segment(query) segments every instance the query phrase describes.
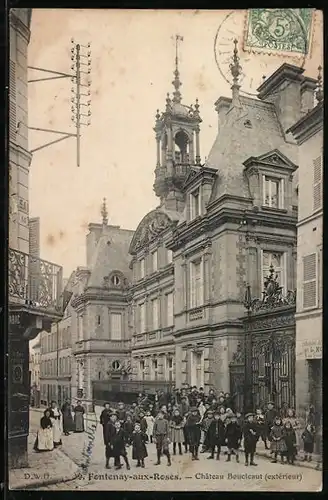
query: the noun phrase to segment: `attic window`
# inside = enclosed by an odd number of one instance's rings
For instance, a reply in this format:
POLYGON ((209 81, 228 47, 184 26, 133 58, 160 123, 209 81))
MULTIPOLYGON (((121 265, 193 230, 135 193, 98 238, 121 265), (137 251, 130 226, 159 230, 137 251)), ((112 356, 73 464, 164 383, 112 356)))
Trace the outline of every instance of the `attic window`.
POLYGON ((244 126, 247 128, 252 128, 252 124, 250 120, 246 120, 244 123, 244 126))
POLYGON ((121 282, 120 277, 117 275, 113 275, 111 279, 113 285, 115 286, 119 286, 121 282))

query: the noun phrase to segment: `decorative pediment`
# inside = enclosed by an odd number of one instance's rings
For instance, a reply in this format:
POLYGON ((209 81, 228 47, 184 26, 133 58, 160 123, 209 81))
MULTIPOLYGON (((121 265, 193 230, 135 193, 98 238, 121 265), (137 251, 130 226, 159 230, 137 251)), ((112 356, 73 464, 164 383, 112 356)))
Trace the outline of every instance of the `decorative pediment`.
POLYGON ((217 175, 217 170, 214 169, 209 167, 206 167, 203 165, 199 167, 193 167, 190 169, 188 174, 184 182, 183 189, 186 190, 197 180, 195 179, 202 179, 202 182, 205 178, 207 182, 212 183, 217 175))
POLYGON ((157 238, 165 230, 172 226, 173 222, 166 213, 156 209, 145 216, 143 220, 140 223, 132 239, 129 251, 129 253, 133 255, 137 253, 139 249, 147 245, 157 238))
POLYGON ((256 167, 269 167, 270 169, 275 168, 282 170, 289 171, 290 173, 294 172, 298 167, 282 153, 276 149, 264 154, 257 157, 251 157, 246 160, 243 164, 244 164, 246 170, 256 167))
POLYGON ((128 280, 127 280, 122 272, 118 270, 114 270, 108 275, 103 278, 103 287, 106 289, 124 289, 128 287, 128 280))
POLYGON ((198 177, 200 171, 199 167, 198 169, 194 168, 191 168, 184 182, 183 188, 184 186, 184 188, 191 184, 193 180, 197 177, 198 177))

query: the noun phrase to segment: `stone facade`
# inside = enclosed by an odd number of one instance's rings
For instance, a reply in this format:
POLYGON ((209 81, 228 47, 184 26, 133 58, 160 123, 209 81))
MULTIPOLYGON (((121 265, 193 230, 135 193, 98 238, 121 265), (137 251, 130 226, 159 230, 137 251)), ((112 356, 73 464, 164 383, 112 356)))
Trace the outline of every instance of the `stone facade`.
MULTIPOLYGON (((260 86, 258 99, 245 98, 233 91, 233 99, 222 97, 215 103, 219 126, 218 134, 205 164, 200 164, 191 154, 180 169, 180 155, 174 160, 170 151, 158 156, 155 178, 155 191, 161 201, 159 207, 147 215, 140 224, 131 243, 133 282, 131 289, 132 302, 137 310, 145 302, 148 324, 140 332, 140 317, 134 313, 134 338, 132 344, 133 379, 154 379, 154 370, 149 369, 150 364, 157 367, 156 377, 169 382, 168 375, 163 368, 162 353, 174 353, 172 362, 175 383, 178 387, 185 383, 204 386, 207 391, 212 385, 227 392, 230 388, 229 365, 243 336, 243 327, 245 284, 249 283, 254 297, 260 297, 271 263, 275 267, 284 293, 296 289, 296 266, 297 178, 298 147, 287 127, 304 113, 305 86, 308 104, 310 92, 314 100, 315 80, 303 76, 303 69, 288 64, 284 64, 260 86), (161 321, 156 332, 152 331, 149 302, 153 296, 160 295, 166 287, 174 289, 174 324, 168 336, 161 321), (173 253, 172 273, 169 281, 161 268, 149 270, 140 276, 139 270, 154 249, 162 248, 163 242, 173 253), (150 219, 154 222, 167 213, 163 231, 147 231, 150 219), (174 186, 174 193, 169 196, 167 186, 174 186), (159 176, 165 172, 165 185, 159 176), (282 105, 287 100, 289 105, 282 105), (146 231, 148 238, 143 237, 146 231)), ((179 104, 173 99, 162 115, 157 114, 155 130, 157 142, 163 133, 174 143, 177 128, 183 131, 187 126, 180 96, 179 104)), ((189 150, 193 151, 195 135, 190 134, 188 129, 189 150)), ((199 106, 197 101, 197 139, 199 142, 199 106)), ((188 115, 192 121, 195 109, 191 108, 188 115)))
POLYGON ((11 9, 10 14, 9 75, 9 202, 9 246, 14 249, 29 253, 29 236, 28 179, 31 155, 28 149, 28 112, 27 53, 30 36, 30 9, 11 9))
POLYGON ((323 261, 322 245, 323 235, 323 106, 322 97, 319 93, 319 101, 315 108, 300 119, 296 124, 291 127, 291 131, 299 143, 299 180, 298 184, 299 194, 298 228, 297 239, 297 288, 299 292, 297 298, 296 323, 296 402, 298 414, 304 416, 309 404, 313 404, 318 414, 322 414, 322 315, 323 295, 322 291, 323 261))

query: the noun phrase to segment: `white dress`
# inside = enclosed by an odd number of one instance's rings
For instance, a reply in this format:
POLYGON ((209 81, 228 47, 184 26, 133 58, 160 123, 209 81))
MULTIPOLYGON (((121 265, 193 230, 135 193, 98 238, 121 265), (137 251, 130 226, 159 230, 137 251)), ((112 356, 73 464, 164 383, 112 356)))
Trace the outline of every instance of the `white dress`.
POLYGON ((40 427, 37 434, 37 439, 35 445, 35 449, 38 451, 49 451, 53 450, 54 446, 53 433, 53 428, 51 427, 42 428, 42 418, 41 421, 40 427))
POLYGON ((51 416, 51 420, 53 427, 53 440, 55 445, 61 444, 61 436, 63 431, 62 428, 62 415, 61 411, 57 408, 52 408, 51 410, 52 414, 51 416))
POLYGON ((154 423, 155 420, 153 416, 145 416, 145 419, 147 423, 147 434, 148 436, 152 436, 153 435, 153 431, 154 423))

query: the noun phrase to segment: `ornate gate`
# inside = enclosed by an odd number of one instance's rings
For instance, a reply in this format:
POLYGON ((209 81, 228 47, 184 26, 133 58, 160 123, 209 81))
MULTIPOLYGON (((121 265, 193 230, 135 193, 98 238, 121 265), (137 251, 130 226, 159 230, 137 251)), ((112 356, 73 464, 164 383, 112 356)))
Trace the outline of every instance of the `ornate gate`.
POLYGON ((239 375, 234 374, 238 371, 234 366, 238 363, 233 359, 230 365, 231 393, 235 385, 243 386, 243 400, 246 410, 254 410, 267 404, 270 399, 275 403, 276 407, 280 409, 284 402, 290 407, 295 408, 295 312, 296 296, 295 292, 289 291, 285 297, 282 296, 282 289, 279 285, 272 266, 269 275, 266 280, 262 299, 252 299, 249 285, 245 298, 245 306, 248 312, 247 316, 244 320, 245 340, 239 350, 243 355, 235 353, 235 358, 240 360, 243 364, 243 384, 242 381, 241 368, 239 368, 239 375))
POLYGON ((254 335, 252 341, 252 371, 253 403, 254 407, 263 407, 269 400, 273 400, 277 408, 281 408, 283 403, 287 403, 288 407, 295 408, 295 335, 293 331, 275 331, 270 333, 254 335))

